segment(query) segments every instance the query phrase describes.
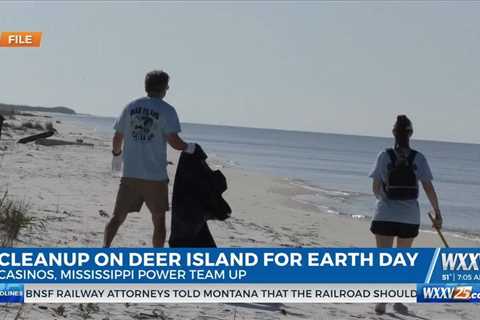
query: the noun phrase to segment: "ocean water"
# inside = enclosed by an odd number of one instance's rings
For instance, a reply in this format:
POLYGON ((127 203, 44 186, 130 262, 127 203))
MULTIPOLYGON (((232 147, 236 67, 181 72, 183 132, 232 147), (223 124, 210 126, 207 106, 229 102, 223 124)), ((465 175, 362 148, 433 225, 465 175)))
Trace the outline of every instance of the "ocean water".
MULTIPOLYGON (((394 139, 371 137, 292 131, 192 124, 184 123, 182 135, 186 140, 199 143, 207 153, 223 159, 229 164, 251 170, 289 178, 291 182, 310 190, 304 195, 296 195, 296 200, 316 206, 333 214, 349 215, 355 218, 368 217, 372 215, 374 206, 374 198, 371 194, 371 181, 368 176, 378 153, 392 145, 394 139)), ((435 178, 434 183, 438 193, 444 217, 445 229, 480 236, 480 145, 413 140, 412 144, 414 148, 424 153, 428 160, 435 178)), ((94 129, 100 135, 111 136, 114 119, 81 115, 73 116, 58 115, 61 119, 94 129)), ((422 211, 426 213, 430 208, 423 192, 420 200, 422 211)), ((429 225, 428 218, 425 213, 422 217, 422 224, 429 225)))

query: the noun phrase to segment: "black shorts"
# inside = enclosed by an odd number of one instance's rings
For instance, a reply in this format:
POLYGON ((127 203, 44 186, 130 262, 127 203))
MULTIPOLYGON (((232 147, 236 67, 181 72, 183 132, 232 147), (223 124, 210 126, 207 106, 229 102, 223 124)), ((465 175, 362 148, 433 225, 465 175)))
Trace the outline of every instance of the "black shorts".
POLYGON ((412 238, 416 237, 419 233, 419 225, 417 224, 400 223, 396 222, 380 221, 372 221, 370 229, 371 232, 376 235, 389 236, 396 236, 400 238, 412 238))

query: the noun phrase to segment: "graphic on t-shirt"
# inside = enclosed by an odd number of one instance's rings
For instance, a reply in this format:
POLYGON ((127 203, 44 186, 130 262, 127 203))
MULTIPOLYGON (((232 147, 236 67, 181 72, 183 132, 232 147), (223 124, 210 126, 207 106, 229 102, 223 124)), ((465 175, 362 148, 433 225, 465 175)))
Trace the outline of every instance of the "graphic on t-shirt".
POLYGON ((155 136, 156 130, 154 130, 158 127, 159 117, 159 113, 153 110, 146 108, 141 107, 137 107, 130 111, 130 125, 132 137, 135 141, 143 142, 147 142, 152 140, 155 136))

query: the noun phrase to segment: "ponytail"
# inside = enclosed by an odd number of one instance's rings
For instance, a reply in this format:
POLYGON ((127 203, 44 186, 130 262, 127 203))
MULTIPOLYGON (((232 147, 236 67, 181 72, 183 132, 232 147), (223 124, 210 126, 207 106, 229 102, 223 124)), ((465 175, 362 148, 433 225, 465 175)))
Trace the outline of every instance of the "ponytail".
POLYGON ((413 128, 412 123, 409 118, 405 115, 398 115, 396 122, 394 126, 393 132, 395 140, 395 149, 410 148, 410 138, 413 132, 413 128))

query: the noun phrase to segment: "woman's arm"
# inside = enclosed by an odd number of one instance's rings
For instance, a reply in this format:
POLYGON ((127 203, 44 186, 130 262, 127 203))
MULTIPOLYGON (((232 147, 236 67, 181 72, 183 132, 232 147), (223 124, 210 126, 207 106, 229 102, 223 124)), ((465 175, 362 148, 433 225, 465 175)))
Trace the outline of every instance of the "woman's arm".
POLYGON ((422 181, 422 185, 435 213, 433 226, 439 229, 442 227, 442 218, 441 214, 437 195, 434 187, 431 181, 422 181))
POLYGON ((381 200, 382 198, 382 182, 378 179, 373 179, 372 189, 373 193, 378 200, 381 200))

